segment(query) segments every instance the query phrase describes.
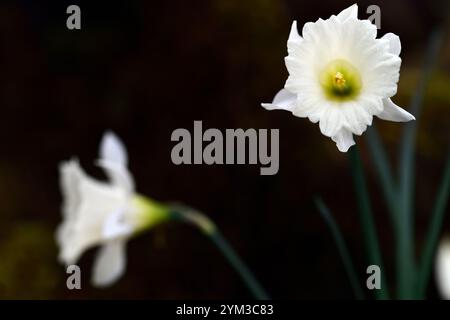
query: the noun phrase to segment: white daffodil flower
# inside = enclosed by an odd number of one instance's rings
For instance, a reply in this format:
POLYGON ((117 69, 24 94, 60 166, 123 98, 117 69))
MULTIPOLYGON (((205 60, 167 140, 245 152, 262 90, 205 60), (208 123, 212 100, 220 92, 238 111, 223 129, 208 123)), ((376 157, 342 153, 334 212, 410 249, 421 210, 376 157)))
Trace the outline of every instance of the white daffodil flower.
POLYGON ((288 52, 285 62, 289 75, 284 88, 275 97, 271 104, 261 104, 268 110, 280 109, 292 112, 295 116, 307 118, 314 123, 319 122, 321 133, 335 141, 340 152, 346 152, 354 143, 353 134, 360 135, 372 124, 373 115, 385 120, 400 122, 415 120, 414 116, 397 106, 391 99, 396 93, 399 77, 401 44, 398 35, 389 33, 377 40, 377 27, 367 20, 358 20, 358 8, 356 4, 327 20, 320 19, 314 23, 309 22, 304 25, 301 37, 298 33, 296 21, 293 23, 287 44, 288 52))
POLYGON ((446 239, 440 244, 437 251, 436 260, 436 274, 437 286, 439 291, 442 298, 446 300, 450 300, 450 239, 446 239))
POLYGON ((136 194, 134 190, 134 183, 133 178, 127 168, 127 154, 124 146, 118 138, 112 133, 105 133, 100 148, 100 158, 97 163, 103 168, 110 182, 102 182, 88 176, 82 169, 76 159, 62 163, 60 167, 61 188, 64 199, 62 211, 63 215, 63 221, 57 230, 56 237, 60 250, 59 260, 67 265, 75 264, 86 250, 95 246, 101 246, 96 257, 93 269, 92 283, 96 286, 107 286, 113 283, 124 273, 126 266, 126 259, 125 250, 126 242, 131 236, 168 218, 169 211, 159 204, 136 194))

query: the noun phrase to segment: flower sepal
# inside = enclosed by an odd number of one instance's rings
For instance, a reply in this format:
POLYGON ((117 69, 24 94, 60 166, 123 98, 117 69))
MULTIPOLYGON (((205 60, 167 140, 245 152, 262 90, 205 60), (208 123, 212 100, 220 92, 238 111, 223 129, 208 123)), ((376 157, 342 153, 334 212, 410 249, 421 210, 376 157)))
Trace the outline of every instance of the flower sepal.
POLYGON ((140 233, 147 230, 155 227, 171 219, 171 211, 168 206, 147 197, 140 194, 135 194, 132 199, 132 204, 136 213, 133 216, 135 228, 134 234, 140 233))

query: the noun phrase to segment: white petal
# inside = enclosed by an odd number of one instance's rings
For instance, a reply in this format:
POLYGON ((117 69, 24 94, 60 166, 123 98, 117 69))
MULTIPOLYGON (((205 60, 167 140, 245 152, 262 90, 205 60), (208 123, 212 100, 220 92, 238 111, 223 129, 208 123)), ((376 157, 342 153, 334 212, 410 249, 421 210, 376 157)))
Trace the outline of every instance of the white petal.
POLYGON ((107 240, 114 239, 126 236, 131 235, 133 231, 133 227, 125 221, 125 207, 117 210, 111 214, 109 216, 105 221, 103 228, 103 238, 107 240))
POLYGON ((72 160, 61 163, 59 170, 60 172, 60 184, 63 197, 63 213, 64 217, 68 217, 73 216, 80 202, 80 197, 78 193, 78 187, 80 181, 85 175, 77 160, 72 160))
POLYGON ((341 106, 341 108, 345 118, 347 127, 353 134, 360 135, 366 130, 368 125, 371 125, 372 121, 372 116, 364 107, 364 105, 358 102, 348 102, 341 106))
POLYGON ((384 99, 383 102, 384 109, 380 114, 376 115, 381 119, 389 121, 400 122, 406 122, 410 121, 415 120, 415 117, 406 111, 395 104, 393 103, 391 99, 384 99))
POLYGON ((332 140, 337 143, 336 144, 340 152, 347 152, 349 148, 355 144, 352 133, 348 130, 345 128, 341 128, 336 135, 332 137, 332 140))
MULTIPOLYGON (((373 95, 384 98, 389 98, 395 95, 397 91, 397 85, 400 74, 400 70, 402 59, 398 56, 390 53, 390 43, 386 40, 366 38, 365 37, 353 46, 353 54, 349 61, 356 62, 355 66, 360 72, 364 86, 362 91, 366 94, 373 95)), ((372 27, 376 28, 373 24, 367 23, 372 27)))
POLYGON ((352 18, 357 19, 358 17, 358 6, 357 4, 353 4, 353 5, 339 13, 337 16, 338 20, 341 22, 345 22, 347 19, 352 18))
POLYGON ((127 152, 125 146, 117 136, 113 132, 108 131, 104 135, 101 142, 100 147, 99 155, 101 159, 110 162, 122 165, 122 166, 126 167, 128 162, 127 152))
MULTIPOLYGON (((330 106, 327 101, 322 98, 320 93, 316 94, 309 92, 306 94, 302 94, 297 97, 297 101, 296 108, 292 111, 293 115, 303 118, 308 118, 311 122, 316 123, 320 120, 324 111, 330 106)), ((312 91, 310 90, 304 90, 307 91, 312 91)))
POLYGON ((135 186, 133 177, 127 168, 117 163, 105 160, 99 159, 101 160, 97 160, 96 164, 102 168, 105 172, 113 185, 118 187, 122 189, 128 193, 128 194, 132 194, 134 192, 135 186))
MULTIPOLYGON (((313 43, 322 45, 325 49, 331 43, 320 43, 322 39, 322 41, 327 40, 331 40, 333 36, 333 30, 329 27, 334 26, 338 23, 336 19, 332 20, 333 19, 324 20, 319 18, 316 23, 309 22, 305 23, 303 27, 302 32, 303 39, 308 40, 308 44, 310 43, 309 41, 313 41, 313 43)), ((320 52, 316 51, 317 54, 321 54, 320 52)), ((335 39, 337 34, 334 34, 335 39)))
POLYGON ((97 287, 104 287, 112 285, 124 273, 126 266, 126 255, 125 248, 126 242, 122 239, 118 239, 105 244, 100 248, 94 263, 92 280, 92 284, 97 287))
POLYGON ((128 159, 126 149, 120 139, 112 132, 106 132, 103 138, 100 147, 100 158, 97 162, 98 165, 104 169, 110 180, 113 184, 125 190, 131 194, 134 190, 134 180, 130 172, 128 171, 127 166, 128 159))
POLYGON ((55 234, 56 242, 60 248, 59 259, 64 264, 69 265, 75 263, 82 251, 78 245, 74 245, 73 241, 75 233, 74 230, 79 219, 80 213, 80 207, 82 203, 82 195, 80 192, 80 187, 86 179, 88 179, 86 175, 80 166, 77 160, 72 160, 61 163, 60 168, 60 183, 63 199, 62 207, 63 219, 62 223, 57 228, 55 234))
POLYGON ((297 27, 297 23, 298 22, 294 21, 293 22, 287 44, 288 50, 288 52, 291 52, 297 48, 301 43, 303 39, 302 38, 299 34, 298 31, 297 27))
POLYGON ((319 125, 322 134, 329 137, 335 136, 342 127, 343 123, 343 114, 341 110, 337 107, 333 106, 330 106, 323 110, 320 120, 319 125))
POLYGON ((400 38, 396 35, 392 33, 387 33, 380 39, 384 39, 389 41, 389 52, 394 55, 399 56, 401 52, 401 45, 400 38))
POLYGON ((118 226, 122 216, 114 219, 114 213, 118 212, 122 213, 130 207, 130 194, 133 189, 133 181, 125 166, 127 161, 125 150, 119 139, 111 133, 107 133, 103 138, 100 149, 101 162, 114 184, 100 182, 86 175, 76 160, 63 163, 60 168, 61 182, 61 187, 63 195, 63 220, 56 233, 56 241, 60 248, 59 260, 67 265, 75 263, 86 250, 114 237, 121 237, 132 232, 131 228, 126 229, 123 225, 118 226))
POLYGON ((85 175, 80 175, 74 186, 79 201, 71 210, 69 215, 65 215, 64 219, 57 231, 57 241, 60 248, 60 253, 59 258, 63 263, 72 264, 76 262, 85 250, 98 244, 104 242, 103 230, 106 219, 113 213, 117 211, 128 207, 129 197, 123 189, 112 186, 108 184, 99 182, 85 175))
POLYGON ((443 299, 450 300, 450 240, 444 240, 439 246, 437 251, 436 262, 436 274, 437 286, 439 290, 440 294, 443 299))
POLYGON ((296 100, 296 95, 285 89, 281 89, 276 95, 272 103, 263 103, 262 106, 263 107, 268 110, 275 110, 277 109, 291 111, 294 109, 296 100))
MULTIPOLYGON (((384 109, 383 102, 384 99, 381 98, 376 96, 370 95, 364 94, 366 95, 361 95, 358 100, 358 104, 369 114, 372 115, 376 115, 380 114, 383 110, 384 109)), ((367 124, 371 126, 371 122, 367 124)))

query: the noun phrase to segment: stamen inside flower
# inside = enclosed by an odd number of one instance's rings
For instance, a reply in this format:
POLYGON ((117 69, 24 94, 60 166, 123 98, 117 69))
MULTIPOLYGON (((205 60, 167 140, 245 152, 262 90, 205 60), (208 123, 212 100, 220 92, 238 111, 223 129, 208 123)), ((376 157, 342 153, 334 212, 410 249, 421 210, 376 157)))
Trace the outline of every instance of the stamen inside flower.
POLYGON ((340 88, 344 86, 346 82, 346 80, 344 78, 343 74, 339 72, 337 72, 335 76, 335 85, 340 88))
POLYGON ((341 59, 337 59, 330 62, 323 70, 320 75, 320 82, 326 97, 330 100, 341 102, 355 99, 359 94, 362 88, 362 83, 359 71, 355 67, 345 60, 341 59))

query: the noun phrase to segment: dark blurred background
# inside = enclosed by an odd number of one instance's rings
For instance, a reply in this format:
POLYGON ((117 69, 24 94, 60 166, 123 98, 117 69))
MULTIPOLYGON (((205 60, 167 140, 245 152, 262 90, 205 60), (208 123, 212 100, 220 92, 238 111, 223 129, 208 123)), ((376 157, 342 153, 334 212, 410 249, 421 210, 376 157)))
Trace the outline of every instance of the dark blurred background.
MULTIPOLYGON (((61 219, 61 197, 58 178, 58 163, 76 155, 89 173, 102 179, 102 174, 93 164, 101 136, 106 129, 113 129, 125 142, 129 151, 130 165, 140 192, 161 201, 180 201, 203 211, 215 220, 225 235, 275 299, 352 299, 353 294, 331 235, 312 203, 313 196, 320 193, 332 210, 345 235, 363 283, 367 267, 346 155, 338 152, 333 142, 321 135, 318 126, 283 111, 269 112, 260 107, 260 102, 270 102, 287 77, 283 59, 286 54, 286 42, 292 21, 296 19, 299 25, 338 13, 356 1, 249 0, 185 1, 66 1, 2 0, 0 8, 0 298, 130 298, 171 299, 250 298, 249 294, 237 275, 206 238, 190 227, 173 224, 163 226, 128 242, 128 268, 124 277, 109 289, 94 289, 89 282, 94 250, 89 251, 79 263, 82 270, 82 290, 67 291, 65 268, 58 264, 54 232, 61 219), (259 176, 259 166, 228 165, 176 166, 170 160, 172 130, 178 128, 192 129, 194 120, 203 120, 203 128, 280 128, 280 170, 276 176, 259 176), (69 31, 66 27, 66 7, 71 4, 79 4, 82 12, 82 31, 69 31)), ((449 144, 450 107, 450 43, 447 36, 427 93, 417 141, 416 241, 420 248, 442 172, 449 144)), ((401 37, 403 62, 398 94, 393 101, 407 109, 417 81, 428 38, 434 27, 445 23, 443 8, 448 1, 372 1, 358 1, 360 18, 367 18, 366 8, 372 4, 380 5, 382 14, 380 35, 392 31, 401 37)), ((364 140, 357 138, 362 150, 389 281, 394 286, 392 234, 386 209, 364 140)), ((396 164, 402 125, 375 120, 389 151, 392 163, 396 164)), ((431 280, 428 297, 436 298, 435 286, 431 280)), ((450 232, 448 218, 445 229, 450 232)))

